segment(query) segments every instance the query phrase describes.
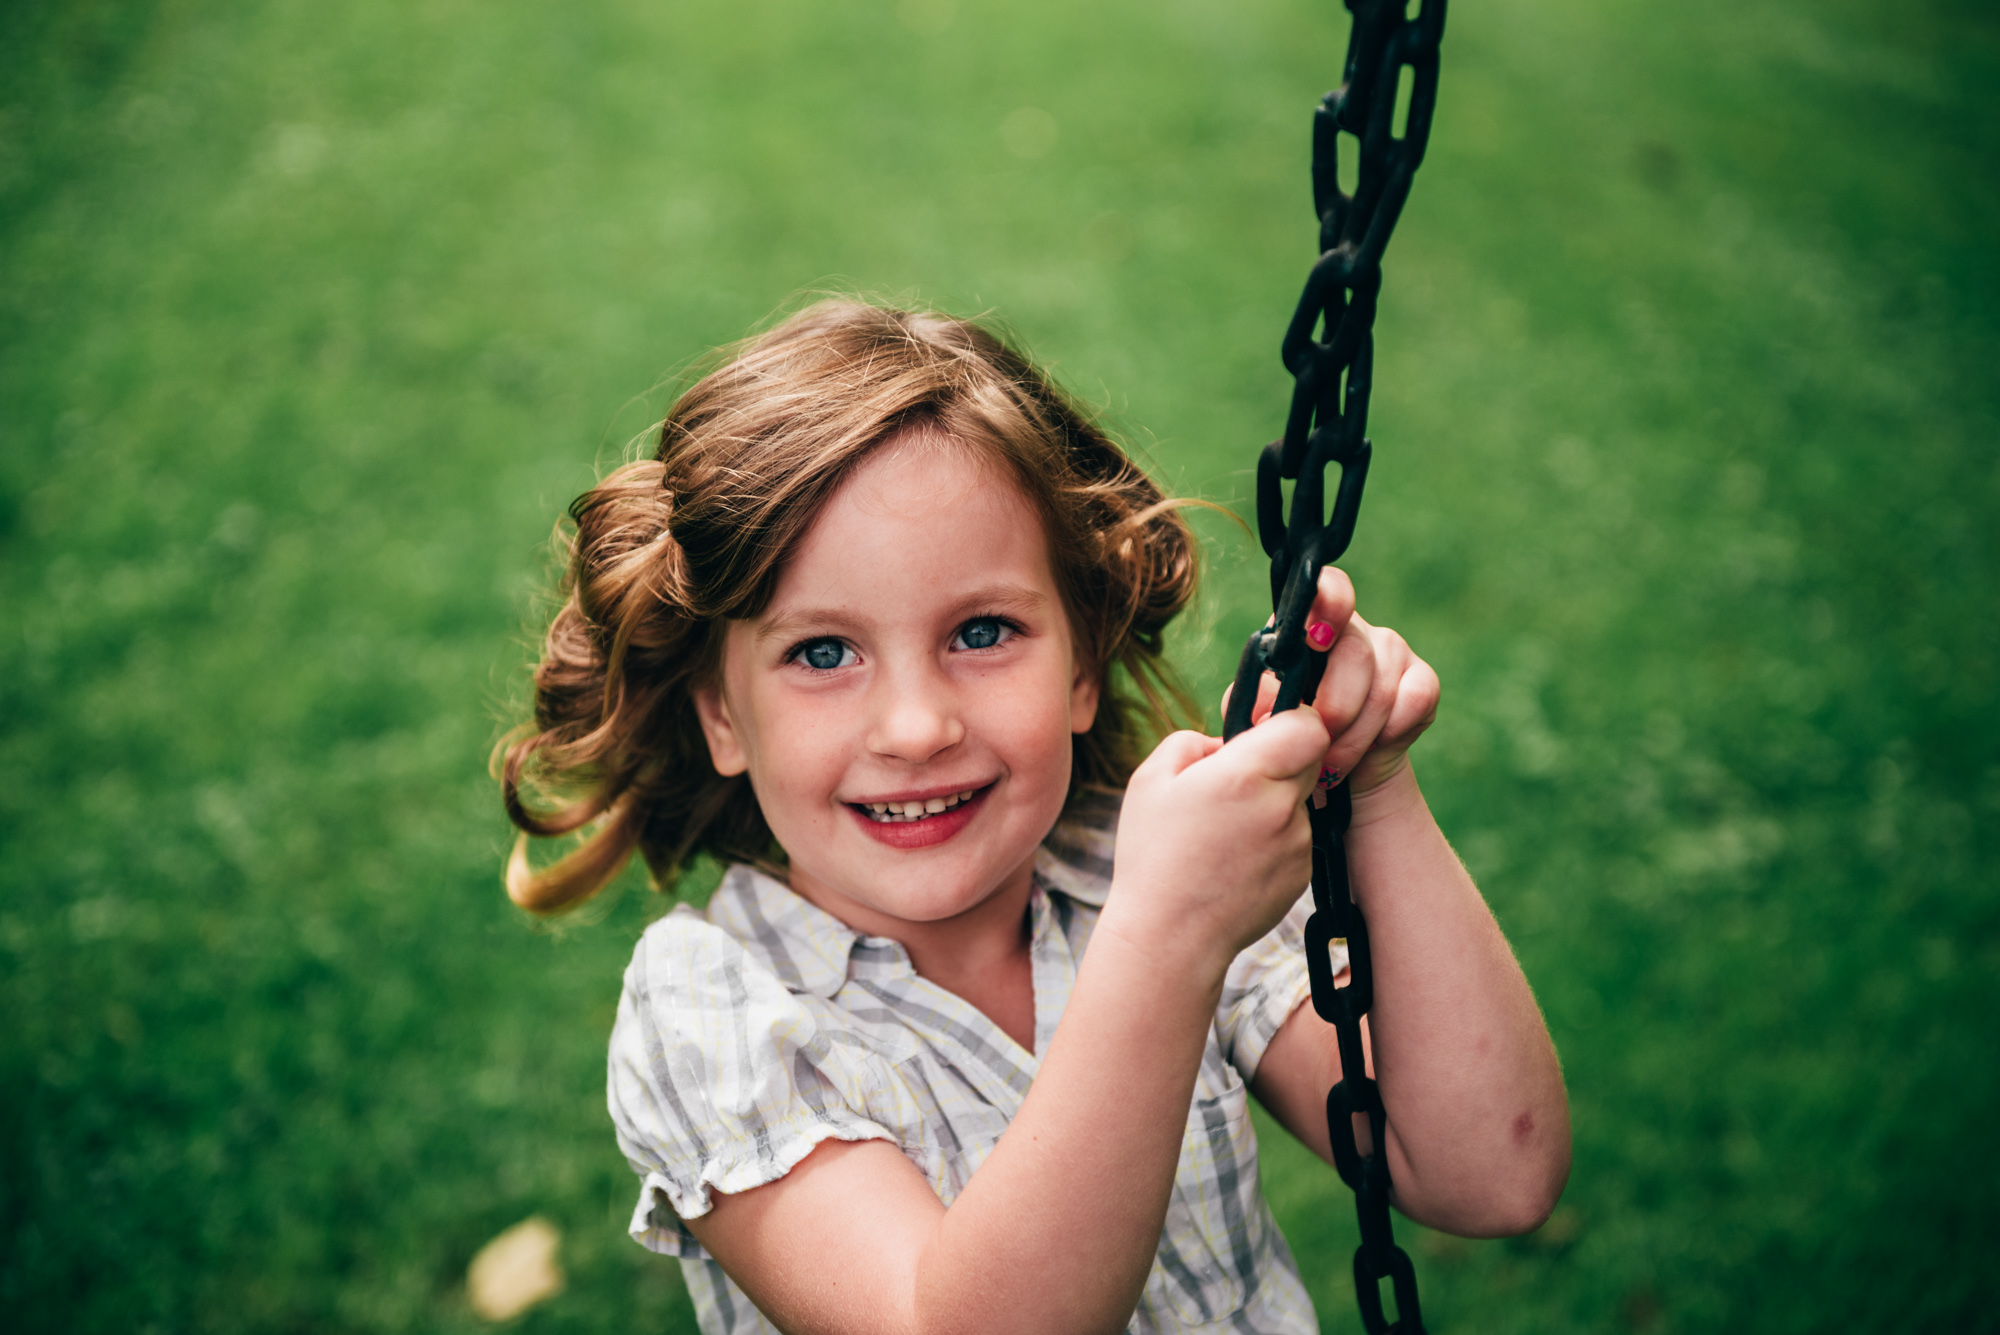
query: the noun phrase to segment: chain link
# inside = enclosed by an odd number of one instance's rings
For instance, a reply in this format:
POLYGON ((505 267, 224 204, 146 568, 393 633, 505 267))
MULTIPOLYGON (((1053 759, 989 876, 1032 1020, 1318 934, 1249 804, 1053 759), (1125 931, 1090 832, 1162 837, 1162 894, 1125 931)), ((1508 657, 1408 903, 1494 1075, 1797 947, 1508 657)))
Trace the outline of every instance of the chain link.
MULTIPOLYGON (((1237 672, 1224 731, 1231 738, 1249 727, 1264 672, 1280 679, 1274 711, 1312 703, 1328 658, 1304 637, 1321 569, 1344 554, 1352 536, 1372 449, 1366 434, 1380 261, 1426 149, 1435 103, 1446 0, 1424 0, 1413 18, 1406 0, 1344 0, 1353 20, 1342 85, 1324 98, 1314 117, 1312 180, 1321 254, 1310 273, 1282 344, 1282 358, 1295 383, 1284 435, 1263 449, 1256 478, 1259 540, 1270 561, 1273 620, 1248 640, 1237 672), (1356 189, 1344 194, 1338 182, 1339 135, 1351 133, 1360 144, 1356 189), (1412 76, 1403 135, 1395 135, 1396 106, 1404 70, 1412 76), (1327 469, 1341 467, 1330 516, 1326 514, 1327 469), (1282 481, 1294 481, 1288 518, 1282 481)), ((1308 809, 1313 838, 1313 912, 1304 930, 1315 1011, 1335 1028, 1343 1076, 1327 1096, 1326 1111, 1336 1170, 1355 1194, 1362 1241, 1353 1263, 1358 1304, 1368 1335, 1424 1335, 1411 1259, 1395 1242, 1389 1213, 1390 1175, 1384 1150, 1385 1116, 1376 1083, 1366 1072, 1361 1023, 1372 1002, 1372 967, 1366 924, 1350 892, 1344 838, 1352 808, 1345 779, 1315 797, 1308 809), (1329 948, 1343 939, 1348 947, 1349 982, 1336 988, 1329 948), (1381 1285, 1390 1281, 1396 1320, 1385 1314, 1381 1285), (1367 1123, 1369 1152, 1361 1151, 1356 1118, 1367 1123)))

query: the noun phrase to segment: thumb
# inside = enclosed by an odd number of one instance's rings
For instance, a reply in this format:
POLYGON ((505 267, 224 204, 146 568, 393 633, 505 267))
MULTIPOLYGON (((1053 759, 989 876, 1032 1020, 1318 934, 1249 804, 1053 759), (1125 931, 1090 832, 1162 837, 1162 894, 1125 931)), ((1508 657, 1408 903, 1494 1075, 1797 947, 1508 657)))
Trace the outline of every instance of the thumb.
POLYGON ((1279 781, 1297 778, 1301 783, 1301 795, 1318 778, 1319 764, 1331 741, 1325 725, 1315 709, 1301 706, 1272 716, 1233 740, 1226 749, 1241 764, 1266 778, 1279 781))

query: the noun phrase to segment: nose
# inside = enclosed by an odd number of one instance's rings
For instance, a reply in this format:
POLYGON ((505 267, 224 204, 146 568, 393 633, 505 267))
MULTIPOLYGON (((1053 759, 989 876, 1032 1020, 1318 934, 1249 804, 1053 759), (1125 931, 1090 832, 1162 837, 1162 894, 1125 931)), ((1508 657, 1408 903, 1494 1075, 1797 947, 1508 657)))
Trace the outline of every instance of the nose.
POLYGON ((925 763, 956 745, 965 737, 965 728, 950 687, 930 672, 885 673, 875 684, 870 703, 869 749, 878 756, 915 764, 925 763))

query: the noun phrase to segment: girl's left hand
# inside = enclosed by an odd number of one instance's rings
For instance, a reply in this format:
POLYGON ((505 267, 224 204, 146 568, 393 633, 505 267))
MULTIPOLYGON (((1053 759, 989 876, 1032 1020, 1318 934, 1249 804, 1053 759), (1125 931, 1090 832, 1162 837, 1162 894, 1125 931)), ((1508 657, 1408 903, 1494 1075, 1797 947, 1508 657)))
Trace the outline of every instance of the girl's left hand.
MULTIPOLYGON (((1331 646, 1327 666, 1313 703, 1333 740, 1322 763, 1329 784, 1351 774, 1351 793, 1357 797, 1387 782, 1407 767, 1407 750, 1435 719, 1440 693, 1439 677, 1394 630, 1371 625, 1357 613, 1354 587, 1344 572, 1329 566, 1322 571, 1314 605, 1308 620, 1308 638, 1315 648, 1331 646)), ((1274 704, 1278 683, 1274 674, 1264 674, 1252 723, 1264 721, 1274 704)))

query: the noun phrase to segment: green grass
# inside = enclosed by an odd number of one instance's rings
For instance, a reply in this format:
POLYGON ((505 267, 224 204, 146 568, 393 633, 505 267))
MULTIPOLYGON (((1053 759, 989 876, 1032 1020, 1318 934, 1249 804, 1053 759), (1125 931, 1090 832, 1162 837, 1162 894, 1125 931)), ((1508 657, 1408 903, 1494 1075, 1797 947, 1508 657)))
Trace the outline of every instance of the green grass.
MULTIPOLYGON (((553 517, 660 407, 663 379, 808 287, 844 284, 999 314, 1188 492, 1238 502, 1285 400, 1275 344, 1312 247, 1303 165, 1310 103, 1337 75, 1345 18, 1328 0, 655 4, 22 2, 0 16, 0 997, 0 1304, 17 1330, 467 1330, 463 1266, 485 1238, 533 1211, 562 1225, 571 1289, 520 1323, 532 1332, 691 1328, 676 1271, 623 1238, 633 1187, 602 1113, 602 1049, 629 943, 655 905, 629 892, 595 923, 541 931, 507 908, 496 881, 506 835, 483 756, 517 706, 553 517), (1018 158, 1000 128, 1022 106, 1054 116, 1052 149, 1018 158)), ((1379 340, 1375 471, 1351 565, 1369 611, 1405 631, 1445 678, 1445 713, 1418 760, 1434 803, 1516 944, 1567 1062, 1577 1163, 1561 1213, 1535 1238, 1470 1244, 1408 1227, 1435 1331, 1994 1329, 2000 774, 1996 425, 2000 425, 2000 24, 1983 5, 1464 2, 1453 10, 1433 149, 1391 253, 1379 340)), ((1330 1330, 1352 1331, 1350 1205, 1331 1174, 1271 1133, 1266 1176, 1330 1330)), ((1263 597, 1245 538, 1212 522, 1213 580, 1181 646, 1210 699, 1263 597)))

